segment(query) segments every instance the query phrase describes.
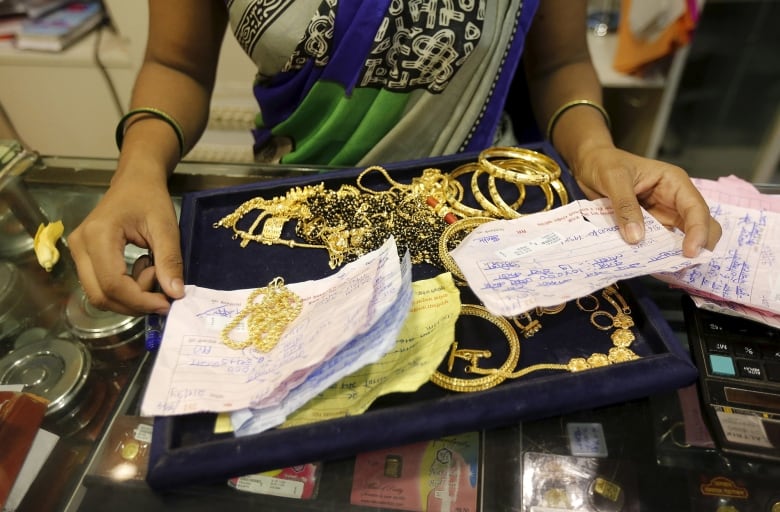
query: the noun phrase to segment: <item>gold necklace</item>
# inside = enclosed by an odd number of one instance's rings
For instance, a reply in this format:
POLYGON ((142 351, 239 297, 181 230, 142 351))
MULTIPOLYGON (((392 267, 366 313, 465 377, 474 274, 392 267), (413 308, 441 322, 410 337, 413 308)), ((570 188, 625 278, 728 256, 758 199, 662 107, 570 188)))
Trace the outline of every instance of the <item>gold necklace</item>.
POLYGON ((363 171, 358 178, 358 187, 345 184, 334 190, 325 188, 324 184, 293 188, 284 195, 268 199, 257 197, 247 201, 214 224, 215 229, 222 227, 232 229, 234 238, 240 238, 240 247, 245 247, 251 242, 306 248, 323 248, 328 251, 330 268, 335 268, 379 248, 390 236, 394 237, 401 254, 408 249, 414 264, 425 262, 442 268, 437 243, 449 220, 448 213, 440 206, 446 204, 445 195, 457 190, 439 173, 429 170, 409 186, 393 181, 384 169, 374 166, 363 171), (380 170, 391 185, 390 190, 375 191, 363 186, 362 181, 365 174, 380 170), (295 233, 302 241, 283 238, 283 229, 289 221, 295 221, 295 233), (246 230, 238 226, 252 214, 256 215, 246 230))
MULTIPOLYGON (((520 378, 537 371, 566 371, 572 373, 635 360, 641 357, 629 348, 635 338, 630 329, 634 324, 628 304, 619 291, 617 285, 611 285, 602 290, 601 296, 615 309, 615 313, 600 309, 601 303, 596 296, 590 295, 577 299, 575 303, 580 310, 590 313, 590 323, 600 330, 615 329, 610 338, 613 344, 607 353, 593 353, 589 356, 572 358, 567 363, 540 363, 514 370, 520 355, 520 341, 517 332, 508 320, 487 311, 484 307, 475 305, 463 305, 462 313, 480 317, 498 326, 504 335, 509 347, 509 354, 504 363, 497 368, 483 368, 478 364, 492 355, 487 349, 466 349, 459 347, 458 342, 453 342, 447 362, 447 371, 452 372, 456 358, 468 360, 469 364, 465 369, 466 373, 479 376, 475 378, 454 377, 438 370, 429 378, 433 383, 445 389, 460 392, 480 391, 491 388, 508 379, 520 378), (609 325, 599 322, 602 317, 611 320, 609 325)), ((541 329, 541 325, 538 321, 523 325, 516 317, 512 319, 526 337, 530 337, 541 329), (533 332, 527 333, 530 328, 533 332)), ((546 308, 537 308, 536 315, 560 313, 567 304, 546 308)), ((527 319, 531 319, 530 315, 519 315, 527 319)))
MULTIPOLYGON (((511 324, 504 318, 491 314, 483 306, 464 304, 461 307, 461 315, 471 315, 487 320, 497 326, 507 339, 509 348, 508 356, 502 365, 493 373, 485 373, 483 377, 472 379, 464 379, 449 376, 437 370, 430 378, 432 382, 446 389, 459 392, 478 391, 494 387, 504 380, 508 372, 515 367, 519 359, 520 351, 520 344, 516 333, 511 324)), ((479 365, 480 359, 489 358, 493 355, 489 350, 458 348, 458 344, 455 340, 451 346, 447 367, 449 372, 453 370, 455 359, 466 359, 470 364, 466 368, 466 373, 482 373, 479 365)))
POLYGON ((269 283, 266 288, 259 288, 252 291, 247 299, 247 304, 221 331, 221 339, 226 346, 235 349, 242 349, 251 345, 263 352, 268 352, 274 348, 286 329, 299 315, 303 308, 302 299, 291 291, 284 285, 284 281, 281 277, 277 277, 269 283), (237 327, 246 318, 247 329, 248 333, 246 340, 240 342, 231 339, 230 335, 237 327), (255 301, 262 296, 259 303, 255 301))

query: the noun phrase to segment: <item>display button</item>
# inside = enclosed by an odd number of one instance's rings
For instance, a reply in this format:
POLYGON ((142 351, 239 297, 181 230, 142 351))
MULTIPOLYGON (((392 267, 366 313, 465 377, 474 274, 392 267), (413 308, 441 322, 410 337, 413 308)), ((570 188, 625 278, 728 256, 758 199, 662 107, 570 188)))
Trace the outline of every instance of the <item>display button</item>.
POLYGON ((712 369, 712 373, 718 375, 735 376, 736 372, 733 361, 730 357, 719 355, 709 354, 710 366, 712 369))
POLYGON ((756 358, 761 358, 761 352, 756 346, 750 345, 735 345, 735 357, 756 358))
POLYGON ((739 374, 744 377, 749 378, 761 380, 765 379, 764 378, 764 373, 763 368, 760 363, 754 361, 746 360, 739 360, 737 363, 739 370, 739 374))
POLYGON ((765 362, 765 374, 768 380, 776 382, 780 382, 780 363, 770 362, 765 362))

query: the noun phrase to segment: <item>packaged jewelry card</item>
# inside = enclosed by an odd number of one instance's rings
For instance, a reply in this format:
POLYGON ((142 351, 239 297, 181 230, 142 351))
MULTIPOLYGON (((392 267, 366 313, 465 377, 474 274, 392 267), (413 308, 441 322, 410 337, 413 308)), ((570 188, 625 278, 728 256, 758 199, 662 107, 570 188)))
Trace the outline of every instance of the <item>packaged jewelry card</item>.
POLYGON ((358 454, 355 459, 355 465, 350 503, 370 507, 418 512, 458 511, 463 512, 476 512, 480 475, 480 432, 471 432, 419 443, 358 454))
POLYGON ((780 509, 780 489, 777 484, 777 475, 770 472, 758 475, 758 471, 752 474, 724 472, 720 474, 714 473, 699 473, 692 471, 689 476, 689 494, 691 498, 692 510, 696 512, 703 512, 713 510, 742 511, 764 511, 773 512, 780 509))
POLYGON ((255 474, 232 478, 228 480, 228 485, 240 491, 252 493, 307 500, 315 498, 319 486, 321 467, 321 463, 308 463, 277 470, 272 470, 255 474))
POLYGON ((153 427, 153 419, 150 417, 121 415, 116 418, 111 426, 102 449, 97 456, 95 463, 90 471, 90 476, 105 478, 118 482, 137 481, 141 482, 146 478, 153 427))
POLYGON ((522 488, 524 512, 559 512, 570 511, 593 512, 636 512, 640 511, 634 468, 630 463, 611 459, 569 456, 535 452, 525 452, 523 462, 522 488))
MULTIPOLYGON (((387 376, 363 369, 329 385, 296 411, 285 411, 288 421, 272 428, 253 430, 272 416, 248 403, 252 416, 244 435, 214 432, 216 412, 197 412, 184 406, 184 401, 153 402, 149 405, 177 405, 177 415, 156 415, 147 482, 155 488, 214 481, 307 463, 355 456, 361 453, 511 425, 524 421, 635 399, 690 384, 697 374, 690 357, 639 281, 624 280, 562 304, 537 307, 518 315, 504 317, 489 311, 462 278, 449 252, 481 221, 549 210, 583 197, 574 180, 547 143, 523 148, 505 148, 483 155, 469 154, 355 169, 346 169, 187 194, 183 197, 180 223, 186 284, 221 291, 252 290, 283 278, 285 288, 302 297, 298 283, 331 278, 351 263, 373 253, 393 236, 399 256, 409 253, 414 304, 406 311, 430 314, 411 336, 402 327, 395 345, 387 354, 397 358, 389 367, 430 373, 418 386, 395 386, 390 393, 378 395, 368 390, 387 376), (454 301, 444 292, 443 276, 456 286, 454 301), (368 406, 357 409, 343 407, 358 400, 368 406), (437 336, 446 330, 450 340, 442 345, 437 336), (414 353, 400 342, 416 341, 414 353), (419 288, 430 279, 441 285, 419 288), (456 312, 454 329, 451 321, 453 304, 456 312), (337 402, 338 410, 320 399, 337 402), (428 358, 406 358, 420 352, 428 358)), ((333 333, 315 329, 297 347, 324 347, 335 340, 333 333)), ((242 343, 256 315, 249 311, 229 334, 228 341, 242 343)), ((270 355, 248 347, 236 350, 248 359, 270 355)), ((162 398, 167 392, 163 378, 151 393, 162 398)), ((214 311, 213 319, 231 325, 223 309, 214 311)), ((354 322, 342 319, 345 333, 354 322)), ((338 306, 349 304, 349 297, 341 297, 338 306)))

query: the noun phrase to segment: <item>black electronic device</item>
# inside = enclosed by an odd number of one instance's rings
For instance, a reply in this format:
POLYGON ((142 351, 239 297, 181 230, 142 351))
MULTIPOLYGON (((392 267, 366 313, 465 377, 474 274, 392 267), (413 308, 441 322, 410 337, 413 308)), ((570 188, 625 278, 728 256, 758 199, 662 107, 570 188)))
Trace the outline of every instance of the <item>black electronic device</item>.
POLYGON ((780 330, 756 321, 698 308, 689 296, 683 296, 683 306, 690 349, 699 370, 700 395, 705 413, 714 437, 720 448, 725 451, 764 458, 780 459, 780 330))

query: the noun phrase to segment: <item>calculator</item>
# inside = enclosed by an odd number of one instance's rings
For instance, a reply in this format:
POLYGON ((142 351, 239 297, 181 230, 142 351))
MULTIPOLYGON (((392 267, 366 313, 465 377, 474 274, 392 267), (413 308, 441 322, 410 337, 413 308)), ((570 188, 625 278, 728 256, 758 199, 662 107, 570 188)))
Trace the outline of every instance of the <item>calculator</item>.
POLYGON ((682 298, 690 351, 699 370, 699 393, 713 437, 723 451, 771 459, 780 459, 780 330, 759 322, 697 308, 690 296, 682 298))

